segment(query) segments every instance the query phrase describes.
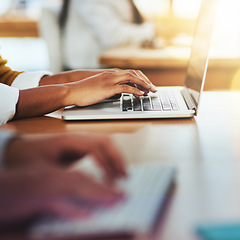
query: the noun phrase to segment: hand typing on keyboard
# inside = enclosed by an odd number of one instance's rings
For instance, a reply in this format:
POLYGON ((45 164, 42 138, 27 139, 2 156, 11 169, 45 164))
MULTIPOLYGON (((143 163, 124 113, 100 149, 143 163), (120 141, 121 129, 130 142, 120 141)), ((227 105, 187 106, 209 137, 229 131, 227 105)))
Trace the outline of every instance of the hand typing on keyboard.
POLYGON ((129 93, 133 94, 138 97, 145 95, 149 92, 156 92, 156 88, 154 86, 150 81, 141 71, 135 70, 121 70, 111 71, 109 70, 96 75, 80 81, 69 84, 70 91, 69 95, 66 100, 71 102, 67 105, 74 105, 82 107, 100 102, 117 94, 125 93, 129 93))

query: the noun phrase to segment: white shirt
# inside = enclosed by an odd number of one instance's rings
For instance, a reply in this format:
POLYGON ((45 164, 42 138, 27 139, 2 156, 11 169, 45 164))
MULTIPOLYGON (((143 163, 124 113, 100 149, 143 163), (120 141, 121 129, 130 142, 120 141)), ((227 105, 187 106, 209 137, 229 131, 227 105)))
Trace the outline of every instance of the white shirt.
POLYGON ((6 86, 8 85, 2 84, 0 82, 0 125, 6 124, 5 123, 9 120, 11 120, 14 116, 16 111, 16 107, 18 100, 19 95, 19 91, 17 88, 6 86))
POLYGON ((51 75, 51 73, 46 71, 42 71, 44 72, 25 72, 18 75, 13 82, 11 86, 9 86, 0 83, 0 126, 4 124, 8 121, 12 119, 14 117, 16 110, 16 106, 18 101, 19 95, 19 90, 20 90, 37 87, 42 77, 46 75, 51 75))
POLYGON ((46 75, 52 75, 52 73, 48 71, 37 71, 33 72, 24 72, 20 74, 16 77, 11 85, 13 87, 15 87, 21 90, 38 87, 39 85, 39 83, 42 77, 46 75))
POLYGON ((153 39, 155 32, 155 27, 149 23, 143 24, 133 24, 133 16, 132 7, 127 0, 72 0, 70 6, 65 32, 63 39, 63 62, 65 66, 73 69, 82 68, 97 68, 100 66, 99 62, 99 58, 102 52, 107 49, 119 46, 128 45, 128 44, 139 45, 145 41, 153 39))
MULTIPOLYGON (((19 95, 19 90, 27 89, 37 87, 42 77, 46 75, 50 75, 53 74, 47 71, 43 71, 41 72, 25 72, 18 75, 13 82, 11 86, 10 86, 0 83, 0 126, 4 124, 8 121, 12 119, 14 117, 16 110, 16 106, 18 101, 19 95)), ((6 146, 10 140, 16 137, 16 134, 6 131, 0 131, 0 168, 1 170, 3 156, 6 146)))

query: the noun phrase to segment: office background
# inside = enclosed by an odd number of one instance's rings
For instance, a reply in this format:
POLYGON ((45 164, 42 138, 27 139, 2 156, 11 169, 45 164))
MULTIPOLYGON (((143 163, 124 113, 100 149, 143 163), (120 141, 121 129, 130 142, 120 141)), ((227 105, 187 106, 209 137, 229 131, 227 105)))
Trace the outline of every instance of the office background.
MULTIPOLYGON (((1 55, 8 60, 8 65, 12 68, 18 70, 41 70, 49 68, 49 63, 48 52, 46 44, 39 34, 37 27, 41 14, 41 6, 45 0, 2 0, 0 14, 0 43, 1 55), (24 31, 17 31, 20 26, 24 31)), ((135 0, 136 4, 147 20, 154 21, 161 30, 158 37, 162 39, 171 39, 173 44, 190 47, 192 38, 191 38, 200 3, 200 0, 135 0)), ((227 86, 235 85, 235 88, 240 88, 238 83, 239 77, 238 64, 240 61, 240 29, 239 25, 240 21, 240 2, 235 0, 219 0, 219 6, 215 29, 211 49, 211 58, 215 58, 223 60, 229 65, 229 60, 235 64, 232 67, 231 82, 227 86)), ((61 0, 48 0, 48 2, 59 2, 61 5, 61 0)))

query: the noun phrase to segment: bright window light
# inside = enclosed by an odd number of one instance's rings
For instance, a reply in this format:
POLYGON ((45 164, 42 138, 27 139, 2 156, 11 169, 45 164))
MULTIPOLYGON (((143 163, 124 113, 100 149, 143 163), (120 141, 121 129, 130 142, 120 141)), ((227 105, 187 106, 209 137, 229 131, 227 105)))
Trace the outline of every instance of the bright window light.
POLYGON ((173 12, 177 17, 188 18, 196 18, 198 13, 201 1, 202 0, 173 0, 173 12))
POLYGON ((219 4, 216 21, 215 28, 213 36, 213 47, 214 55, 219 57, 223 56, 228 57, 240 57, 240 26, 239 28, 240 20, 240 1, 232 0, 219 0, 219 4))
POLYGON ((168 14, 170 10, 170 1, 168 0, 134 0, 134 1, 142 13, 147 16, 164 16, 168 14))

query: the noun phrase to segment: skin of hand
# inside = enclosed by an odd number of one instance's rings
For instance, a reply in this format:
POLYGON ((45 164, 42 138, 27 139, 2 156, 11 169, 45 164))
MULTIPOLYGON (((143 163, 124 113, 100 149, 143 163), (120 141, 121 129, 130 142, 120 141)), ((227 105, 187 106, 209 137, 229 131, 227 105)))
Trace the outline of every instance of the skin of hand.
POLYGON ((6 149, 5 157, 3 162, 7 169, 26 168, 26 167, 30 168, 33 166, 61 166, 64 168, 71 166, 86 155, 92 155, 96 165, 100 167, 105 175, 105 179, 111 182, 119 178, 127 176, 125 162, 122 156, 111 140, 109 136, 100 134, 80 133, 76 134, 65 134, 45 135, 25 136, 12 140, 8 145, 6 149))
POLYGON ((138 75, 141 75, 142 78, 147 79, 145 80, 151 84, 151 83, 147 77, 140 71, 139 70, 135 70, 127 69, 129 70, 124 70, 117 68, 110 68, 112 69, 94 70, 83 70, 67 71, 52 75, 47 76, 43 76, 39 83, 39 86, 42 86, 56 84, 61 84, 74 82, 88 78, 98 74, 109 72, 119 72, 130 71, 134 72, 138 75))
POLYGON ((69 83, 50 85, 42 86, 35 88, 23 90, 20 90, 19 97, 16 109, 16 113, 13 119, 17 119, 40 116, 55 111, 66 106, 74 105, 81 106, 85 106, 93 104, 121 93, 131 93, 138 97, 145 95, 150 91, 156 92, 155 88, 149 80, 141 71, 133 70, 108 70, 85 79, 69 83))
POLYGON ((117 68, 113 68, 111 69, 107 69, 97 70, 99 69, 93 70, 78 70, 61 72, 56 74, 47 76, 43 76, 39 83, 39 86, 42 86, 56 84, 60 84, 69 83, 85 79, 86 78, 105 72, 110 71, 120 71, 122 70, 117 68))
MULTIPOLYGON (((112 68, 114 69, 98 70, 94 70, 88 71, 84 70, 72 71, 65 72, 50 76, 44 76, 41 80, 39 85, 41 86, 53 84, 66 83, 71 83, 76 82, 80 80, 88 80, 87 84, 91 87, 91 82, 89 81, 91 78, 95 78, 97 76, 101 76, 103 74, 107 75, 108 78, 111 73, 112 75, 122 75, 129 78, 127 74, 134 76, 141 79, 146 82, 150 86, 142 86, 141 82, 139 85, 135 83, 129 82, 119 83, 122 84, 126 84, 143 91, 145 96, 146 95, 148 94, 149 90, 155 92, 156 90, 154 86, 150 81, 141 71, 128 69, 129 70, 123 70, 116 68, 112 68), (119 74, 114 74, 114 73, 118 73, 119 74)), ((122 92, 120 91, 119 93, 113 96, 110 97, 114 98, 118 98, 120 97, 122 92)), ((143 94, 138 92, 137 91, 137 95, 132 92, 131 92, 129 93, 133 93, 136 97, 138 97, 143 94)), ((113 78, 113 76, 109 77, 113 78)), ((105 78, 104 81, 106 81, 105 78)), ((90 89, 93 90, 93 88, 90 89)), ((130 89, 132 88, 127 88, 130 89)))
MULTIPOLYGON (((135 70, 127 69, 129 70, 124 70, 117 68, 111 68, 113 69, 95 70, 79 70, 62 72, 60 73, 48 76, 44 76, 39 82, 39 86, 44 86, 54 84, 59 84, 75 82, 87 78, 91 77, 98 74, 110 72, 122 72, 126 71, 130 72, 138 77, 142 78, 143 79, 152 86, 153 90, 155 87, 145 75, 139 70, 135 70)), ((120 98, 121 94, 117 94, 112 97, 110 97, 115 99, 120 98)), ((139 87, 139 89, 144 91, 146 89, 139 87)), ((134 84, 131 85, 134 86, 134 84)), ((135 87, 137 87, 136 84, 135 87)))
POLYGON ((26 169, 7 171, 2 171, 0 175, 0 204, 1 208, 0 221, 0 230, 5 228, 6 226, 23 225, 34 219, 35 217, 48 216, 52 216, 72 219, 75 218, 84 218, 89 217, 94 209, 101 206, 110 207, 125 198, 122 192, 115 189, 112 185, 110 186, 100 183, 85 173, 78 171, 68 171, 58 168, 38 168, 32 167, 30 171, 26 169))
POLYGON ((138 97, 148 93, 149 91, 156 92, 155 88, 145 75, 141 71, 129 70, 123 70, 121 71, 110 71, 104 72, 80 81, 71 83, 68 85, 71 89, 68 101, 70 101, 70 105, 85 106, 90 105, 111 97, 117 94, 124 93, 129 93, 133 94, 138 97))
MULTIPOLYGON (((53 75, 49 76, 44 76, 40 81, 39 86, 41 86, 55 84, 70 83, 92 77, 98 74, 107 73, 112 73, 117 72, 121 74, 124 73, 126 74, 127 72, 137 77, 141 78, 148 83, 151 87, 151 91, 155 91, 155 87, 147 77, 139 70, 135 70, 127 69, 129 70, 124 70, 117 68, 111 68, 113 69, 97 70, 84 70, 68 71, 53 75)), ((144 87, 133 85, 135 84, 130 84, 130 85, 138 88, 143 91, 148 92, 144 87)), ((117 94, 118 98, 122 95, 118 94, 117 94)))

